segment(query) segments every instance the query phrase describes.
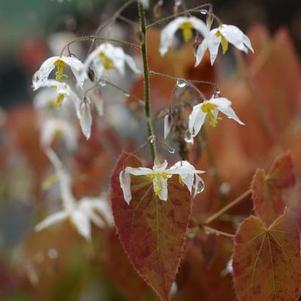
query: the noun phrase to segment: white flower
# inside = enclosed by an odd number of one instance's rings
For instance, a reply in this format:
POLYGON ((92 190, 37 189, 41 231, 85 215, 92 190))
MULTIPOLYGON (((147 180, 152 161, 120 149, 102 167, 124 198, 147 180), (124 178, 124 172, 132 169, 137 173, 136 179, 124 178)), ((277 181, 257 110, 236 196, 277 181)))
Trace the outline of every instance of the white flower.
POLYGON ((136 73, 140 73, 140 71, 137 67, 135 62, 133 58, 124 52, 122 48, 114 46, 109 43, 104 43, 99 46, 89 55, 84 64, 84 69, 86 74, 91 63, 96 74, 98 80, 102 74, 106 71, 114 70, 115 69, 123 75, 124 75, 125 71, 125 63, 136 73))
POLYGON ((222 45, 223 53, 225 53, 228 49, 228 44, 230 43, 240 50, 246 53, 250 50, 250 51, 254 52, 250 40, 238 27, 231 25, 222 24, 222 25, 210 31, 211 39, 205 38, 202 42, 198 47, 196 54, 196 61, 195 66, 197 66, 201 61, 204 55, 207 47, 210 53, 210 57, 211 65, 213 65, 218 53, 219 46, 222 45))
POLYGON ((172 45, 174 37, 178 29, 182 30, 183 37, 185 42, 190 41, 193 36, 193 29, 200 33, 203 37, 208 39, 209 42, 212 37, 209 30, 206 25, 203 21, 195 17, 178 17, 165 26, 161 32, 160 41, 160 53, 162 56, 166 54, 168 50, 172 45))
POLYGON ((199 174, 204 172, 196 169, 187 161, 180 161, 175 164, 171 168, 167 169, 168 162, 166 160, 161 164, 155 164, 152 169, 143 167, 135 168, 131 167, 127 167, 120 172, 119 179, 121 187, 123 191, 125 201, 129 204, 132 198, 131 189, 131 175, 138 176, 146 176, 152 181, 154 193, 157 195, 160 200, 167 201, 168 197, 168 179, 175 175, 179 175, 182 182, 186 185, 190 192, 192 192, 192 187, 196 185, 200 180, 199 174))
POLYGON ((58 137, 62 138, 62 140, 66 142, 66 145, 69 150, 75 150, 77 146, 78 138, 78 134, 76 129, 70 123, 63 119, 53 118, 49 118, 51 119, 48 119, 42 123, 41 134, 41 142, 44 147, 50 147, 51 144, 56 137, 58 137))
POLYGON ((188 129, 190 133, 192 138, 196 136, 200 131, 202 126, 205 122, 206 118, 208 118, 209 122, 212 126, 216 126, 217 123, 220 118, 218 117, 218 113, 221 112, 227 116, 228 118, 233 119, 240 124, 245 125, 239 118, 231 107, 231 101, 225 98, 221 97, 212 97, 211 99, 203 102, 194 106, 192 111, 189 117, 189 129, 188 129))
POLYGON ((84 197, 77 202, 76 201, 72 193, 71 186, 71 179, 64 169, 61 162, 55 153, 51 149, 47 149, 47 154, 50 160, 55 167, 60 186, 61 197, 63 204, 63 210, 60 211, 49 216, 35 227, 36 232, 42 230, 64 220, 69 219, 75 226, 80 234, 87 239, 91 239, 91 226, 90 221, 94 223, 101 228, 112 224, 112 216, 108 202, 101 197, 97 198, 84 197))
POLYGON ((67 67, 71 68, 71 70, 77 81, 78 85, 82 85, 85 78, 82 76, 83 70, 83 65, 81 61, 74 57, 58 56, 53 56, 44 61, 37 72, 33 75, 33 87, 35 91, 44 84, 44 82, 48 80, 50 75, 53 70, 55 70, 55 80, 60 82, 64 79, 69 76, 65 73, 65 68, 67 67))

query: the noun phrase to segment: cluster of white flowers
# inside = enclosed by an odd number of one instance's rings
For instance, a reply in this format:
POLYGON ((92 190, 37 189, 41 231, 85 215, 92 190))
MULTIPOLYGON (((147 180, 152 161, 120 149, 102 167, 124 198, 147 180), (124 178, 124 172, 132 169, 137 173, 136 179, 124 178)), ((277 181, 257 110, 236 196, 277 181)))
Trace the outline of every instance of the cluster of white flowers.
POLYGON ((71 102, 75 109, 76 115, 79 119, 82 132, 87 139, 90 138, 92 123, 92 107, 96 106, 98 114, 102 111, 100 102, 103 101, 97 96, 93 92, 98 85, 103 85, 106 77, 112 71, 117 71, 124 76, 126 63, 135 73, 140 73, 133 58, 124 52, 122 48, 114 46, 109 43, 103 43, 96 48, 87 58, 85 62, 82 62, 78 59, 74 57, 60 56, 54 56, 47 59, 40 67, 33 77, 33 90, 44 89, 53 90, 54 97, 51 97, 51 102, 47 104, 60 109, 63 103, 71 102), (89 72, 93 72, 93 80, 88 76, 89 72), (51 77, 53 73, 54 78, 51 77))
MULTIPOLYGON (((113 71, 117 71, 120 75, 125 75, 125 67, 127 66, 136 74, 140 73, 135 60, 120 47, 115 46, 108 42, 104 42, 88 55, 84 62, 73 56, 55 56, 48 58, 34 75, 33 80, 33 90, 43 89, 36 97, 35 105, 39 108, 58 108, 66 114, 70 114, 70 105, 74 107, 83 134, 87 139, 91 136, 92 118, 92 106, 96 107, 98 112, 102 113, 101 100, 95 98, 95 94, 92 93, 95 88, 100 88, 105 85, 107 76, 113 71)), ((161 32, 159 52, 163 57, 173 45, 177 32, 181 30, 184 42, 192 40, 195 32, 203 38, 195 52, 195 66, 199 65, 206 51, 209 51, 211 65, 215 62, 220 45, 224 54, 228 49, 229 43, 233 45, 238 49, 246 53, 253 50, 250 40, 240 29, 232 25, 220 24, 216 29, 194 16, 179 16, 165 26, 161 32)), ((196 170, 188 161, 180 161, 167 169, 168 164, 165 160, 163 164, 155 164, 152 169, 141 167, 137 168, 127 167, 121 171, 119 178, 125 201, 129 204, 132 198, 131 189, 131 176, 147 176, 152 182, 155 195, 160 199, 166 201, 168 197, 168 179, 177 174, 181 182, 185 184, 190 192, 195 195, 199 191, 198 186, 203 185, 203 181, 198 175, 204 171, 196 170)), ((210 125, 215 126, 220 118, 219 111, 243 126, 243 123, 231 107, 231 101, 223 97, 212 96, 209 100, 205 100, 194 106, 188 120, 188 132, 191 138, 185 141, 193 144, 193 139, 200 131, 204 123, 208 121, 210 125)), ((68 119, 55 116, 43 121, 41 138, 44 146, 48 147, 58 133, 64 138, 69 149, 76 149, 78 133, 76 129, 68 123, 68 119)), ((54 220, 59 220, 69 216, 75 221, 74 217, 84 205, 70 206, 62 212, 47 220, 38 227, 39 229, 49 224, 54 220)), ((168 136, 171 129, 167 115, 164 120, 164 139, 168 136)), ((52 153, 48 153, 50 158, 57 168, 57 160, 52 153)), ((146 10, 149 6, 149 1, 139 0, 146 10)), ((82 234, 87 238, 89 232, 87 226, 82 234)), ((60 188, 64 191, 66 185, 62 184, 60 188)), ((66 182, 61 174, 61 181, 66 182)))
POLYGON ((49 159, 54 166, 59 183, 60 191, 63 207, 63 209, 49 216, 35 227, 35 231, 40 231, 48 227, 67 219, 72 222, 80 234, 87 239, 91 239, 91 226, 90 221, 101 228, 111 226, 113 222, 110 206, 108 201, 104 196, 96 197, 84 197, 78 201, 76 201, 72 193, 71 180, 70 175, 67 173, 58 157, 53 150, 47 149, 46 153, 49 159))

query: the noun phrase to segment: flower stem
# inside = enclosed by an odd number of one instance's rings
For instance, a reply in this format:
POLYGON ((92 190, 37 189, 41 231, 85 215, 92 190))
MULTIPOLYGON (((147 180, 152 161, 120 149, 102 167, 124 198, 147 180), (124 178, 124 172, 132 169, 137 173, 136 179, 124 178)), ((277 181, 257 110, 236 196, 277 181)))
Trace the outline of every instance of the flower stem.
POLYGON ((146 26, 146 22, 144 9, 142 4, 139 0, 138 3, 139 23, 140 27, 141 39, 140 47, 142 55, 143 62, 144 84, 144 110, 147 124, 148 138, 151 154, 153 161, 155 161, 157 157, 157 151, 156 144, 153 127, 152 122, 151 110, 150 97, 150 92, 149 71, 147 53, 147 49, 146 26))
POLYGON ((212 215, 207 218, 204 223, 204 224, 208 224, 215 220, 217 218, 224 213, 237 204, 241 201, 245 199, 249 196, 251 195, 251 189, 250 189, 246 191, 230 203, 225 206, 221 209, 212 215))

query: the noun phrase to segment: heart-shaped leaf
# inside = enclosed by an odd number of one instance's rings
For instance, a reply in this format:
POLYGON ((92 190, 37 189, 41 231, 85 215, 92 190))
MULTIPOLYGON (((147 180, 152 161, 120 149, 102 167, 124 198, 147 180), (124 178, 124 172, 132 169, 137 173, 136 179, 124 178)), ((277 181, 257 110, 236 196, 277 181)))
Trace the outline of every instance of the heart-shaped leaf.
POLYGON ((179 182, 178 176, 172 176, 168 181, 168 201, 162 201, 154 194, 152 182, 148 177, 142 176, 131 176, 131 185, 132 199, 129 206, 125 201, 123 193, 120 187, 119 176, 120 172, 127 166, 136 167, 143 166, 138 158, 129 154, 122 154, 117 163, 112 175, 110 188, 112 207, 116 226, 122 245, 135 269, 139 274, 156 292, 163 301, 170 300, 170 292, 171 286, 174 280, 183 254, 185 242, 186 232, 191 211, 191 197, 187 188, 179 182))
POLYGON ((295 184, 295 176, 294 176, 292 159, 290 153, 286 153, 275 159, 275 161, 267 174, 262 168, 257 170, 253 178, 251 186, 255 212, 264 222, 268 226, 279 216, 284 213, 284 209, 288 203, 287 201, 290 190, 295 184))
POLYGON ((258 217, 251 216, 242 222, 235 237, 233 261, 233 269, 235 289, 239 300, 244 301, 251 301, 255 300, 266 301, 279 300, 292 301, 296 301, 301 291, 301 280, 300 249, 298 226, 287 214, 278 217, 268 228, 258 217))

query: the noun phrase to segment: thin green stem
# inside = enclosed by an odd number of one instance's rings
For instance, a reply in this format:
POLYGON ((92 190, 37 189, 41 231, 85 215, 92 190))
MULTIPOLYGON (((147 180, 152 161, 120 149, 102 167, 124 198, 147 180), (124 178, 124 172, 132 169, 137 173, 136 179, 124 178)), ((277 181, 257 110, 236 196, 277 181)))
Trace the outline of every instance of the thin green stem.
POLYGON ((155 161, 157 157, 157 153, 156 142, 153 128, 151 112, 150 95, 150 89, 149 72, 147 52, 146 21, 145 14, 143 6, 139 0, 138 2, 138 7, 139 19, 141 38, 140 48, 141 50, 143 62, 144 86, 144 110, 146 119, 148 135, 148 138, 151 154, 153 161, 155 161))

